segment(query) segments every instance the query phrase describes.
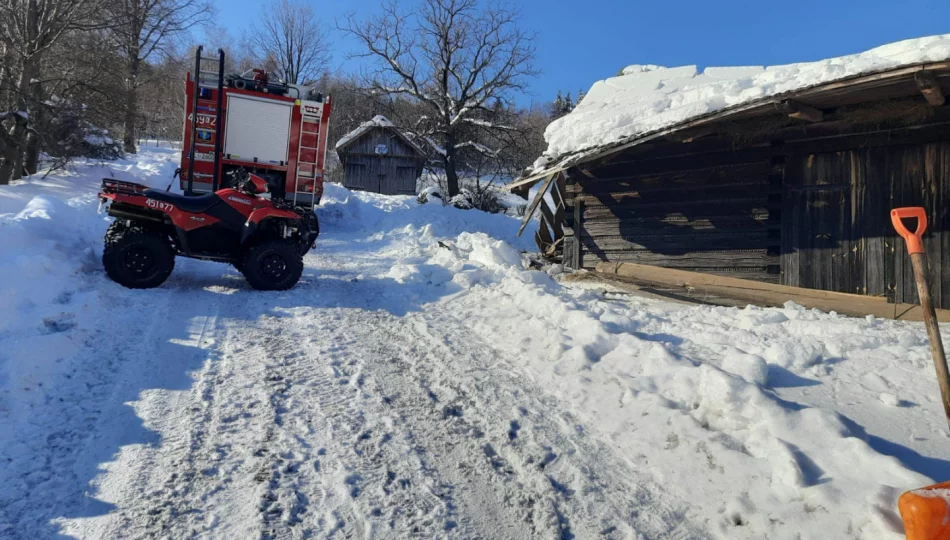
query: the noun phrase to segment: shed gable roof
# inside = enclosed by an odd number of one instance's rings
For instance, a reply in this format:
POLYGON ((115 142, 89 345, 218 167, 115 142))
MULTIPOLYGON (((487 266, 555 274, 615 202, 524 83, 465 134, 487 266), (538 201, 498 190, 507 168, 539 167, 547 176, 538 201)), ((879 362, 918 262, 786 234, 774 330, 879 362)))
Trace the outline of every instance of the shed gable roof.
POLYGON ((371 120, 361 123, 356 129, 345 135, 336 143, 335 148, 338 154, 345 151, 352 144, 375 128, 379 128, 387 130, 395 134, 402 140, 415 152, 420 156, 423 157, 427 154, 400 130, 392 122, 382 115, 377 115, 371 120))

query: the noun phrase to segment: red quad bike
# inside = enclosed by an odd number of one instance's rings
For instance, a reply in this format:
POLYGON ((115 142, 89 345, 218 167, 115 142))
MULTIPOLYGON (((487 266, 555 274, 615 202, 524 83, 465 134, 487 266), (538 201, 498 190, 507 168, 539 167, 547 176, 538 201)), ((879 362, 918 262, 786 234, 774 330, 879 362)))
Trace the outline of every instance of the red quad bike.
POLYGON ((140 289, 157 287, 165 281, 173 270, 176 255, 233 264, 241 272, 252 287, 259 290, 287 290, 297 283, 303 271, 303 255, 312 248, 319 233, 317 218, 311 210, 295 207, 291 203, 258 197, 269 189, 263 178, 238 168, 231 173, 230 185, 236 186, 200 196, 186 196, 153 189, 131 182, 104 179, 99 196, 102 203, 108 204, 108 214, 117 219, 106 231, 103 264, 107 275, 114 281, 129 288, 140 289))

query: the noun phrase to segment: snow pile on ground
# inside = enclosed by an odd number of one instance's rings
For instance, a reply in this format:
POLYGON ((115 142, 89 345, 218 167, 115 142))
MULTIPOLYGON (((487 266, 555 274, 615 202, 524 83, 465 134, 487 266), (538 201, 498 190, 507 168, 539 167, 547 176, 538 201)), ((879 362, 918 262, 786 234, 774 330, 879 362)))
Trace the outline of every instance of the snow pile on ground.
POLYGON ((243 537, 273 530, 323 537, 344 529, 354 536, 397 537, 415 527, 433 536, 487 536, 484 524, 498 518, 498 530, 531 530, 538 536, 676 537, 898 540, 902 531, 895 502, 901 492, 950 478, 949 443, 923 325, 831 315, 790 304, 778 309, 689 306, 623 296, 528 269, 522 250, 531 249, 530 233, 516 239, 518 219, 327 186, 319 213, 322 233, 299 286, 282 294, 251 291, 229 265, 181 260, 163 288, 129 292, 106 279, 98 260, 107 219, 95 213, 98 177, 112 174, 162 184, 174 169, 175 151, 154 151, 114 164, 79 163, 71 172, 0 189, 0 302, 0 515, 0 537, 104 537, 127 526, 153 534, 243 537), (425 515, 388 535, 385 523, 425 515), (469 480, 484 490, 468 493, 469 480))
POLYGON ((533 166, 537 170, 565 155, 644 135, 708 113, 788 92, 861 74, 918 63, 950 60, 950 34, 906 40, 878 47, 862 53, 813 62, 764 67, 707 67, 701 74, 695 66, 669 68, 651 65, 637 65, 626 67, 620 76, 596 82, 573 112, 551 123, 544 134, 549 147, 533 166))
POLYGON ((643 301, 631 308, 625 303, 604 301, 591 293, 564 290, 543 273, 524 270, 507 246, 484 235, 461 235, 450 250, 436 250, 430 261, 448 268, 455 284, 472 291, 454 304, 454 316, 516 353, 534 379, 565 399, 564 403, 628 457, 653 471, 671 492, 698 506, 710 529, 725 538, 900 538, 901 528, 895 499, 904 490, 950 477, 946 448, 950 439, 940 407, 926 340, 920 325, 839 317, 789 304, 785 309, 686 307, 643 301), (883 389, 901 396, 882 404, 877 399, 883 389))
POLYGON ((61 306, 69 302, 77 287, 77 278, 84 274, 99 272, 98 254, 101 250, 102 236, 108 224, 107 218, 96 214, 97 197, 101 178, 107 177, 138 181, 156 187, 166 188, 175 168, 177 153, 163 150, 153 151, 143 147, 142 154, 132 159, 104 162, 92 160, 77 160, 66 169, 46 178, 39 176, 19 181, 0 191, 0 251, 4 256, 0 257, 0 299, 7 308, 0 311, 0 336, 32 331, 44 332, 58 325, 57 318, 61 306))

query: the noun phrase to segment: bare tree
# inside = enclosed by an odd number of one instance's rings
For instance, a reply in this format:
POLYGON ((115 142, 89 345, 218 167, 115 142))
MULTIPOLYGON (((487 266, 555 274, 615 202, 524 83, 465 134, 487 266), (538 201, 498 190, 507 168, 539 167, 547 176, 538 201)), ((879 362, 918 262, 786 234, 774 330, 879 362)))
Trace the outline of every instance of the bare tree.
POLYGON ((327 29, 318 18, 309 4, 292 2, 291 0, 275 0, 261 21, 261 27, 248 37, 248 46, 254 53, 259 65, 268 65, 286 82, 293 84, 301 84, 314 81, 325 72, 331 56, 327 29))
POLYGON ((413 125, 401 125, 431 147, 436 163, 445 171, 448 195, 453 196, 459 192, 459 171, 465 166, 458 161, 466 150, 492 156, 500 152, 465 136, 474 128, 494 132, 505 131, 512 127, 494 121, 492 113, 498 104, 507 103, 512 93, 524 91, 527 79, 535 75, 533 37, 518 27, 518 13, 512 8, 500 5, 483 6, 478 0, 422 0, 416 12, 403 11, 394 3, 385 4, 380 16, 361 22, 351 15, 344 29, 360 41, 366 50, 361 56, 376 59, 377 69, 368 74, 368 84, 377 94, 395 97, 405 97, 416 102, 423 110, 413 125))
POLYGON ((34 82, 39 73, 43 55, 70 29, 75 27, 87 17, 94 6, 95 0, 0 0, 0 37, 4 50, 4 75, 15 82, 10 89, 13 97, 9 112, 4 114, 2 120, 3 127, 0 131, 3 162, 0 166, 0 185, 8 184, 10 180, 21 177, 23 158, 29 126, 30 105, 34 100, 34 82))
POLYGON ((136 153, 136 126, 139 115, 138 93, 140 86, 146 81, 140 80, 143 64, 154 55, 164 53, 171 40, 198 25, 203 24, 209 20, 213 9, 206 0, 110 0, 109 7, 115 24, 112 35, 125 60, 126 83, 124 105, 124 125, 123 144, 125 152, 136 153))

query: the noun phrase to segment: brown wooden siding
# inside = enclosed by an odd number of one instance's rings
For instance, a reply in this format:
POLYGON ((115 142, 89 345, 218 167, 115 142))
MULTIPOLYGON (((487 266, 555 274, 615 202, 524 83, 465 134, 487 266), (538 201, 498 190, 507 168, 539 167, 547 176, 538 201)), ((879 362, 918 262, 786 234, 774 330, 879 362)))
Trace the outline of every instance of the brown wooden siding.
POLYGON ((425 159, 417 150, 408 144, 390 128, 375 128, 368 131, 339 152, 345 175, 343 184, 347 188, 386 194, 415 195, 417 180, 421 174, 425 159), (377 145, 386 145, 388 152, 384 154, 376 154, 377 145))
POLYGON ((592 269, 600 261, 631 262, 776 282, 779 278, 779 223, 772 215, 775 204, 773 195, 779 192, 770 177, 774 167, 770 157, 774 152, 769 148, 755 148, 740 152, 726 151, 637 162, 613 163, 589 170, 590 175, 572 174, 568 188, 568 225, 574 232, 580 247, 580 265, 592 269), (577 204, 581 225, 575 228, 574 209, 577 204))
POLYGON ((782 283, 788 285, 886 297, 895 303, 918 303, 911 266, 903 241, 895 233, 890 223, 889 210, 902 206, 922 206, 928 210, 930 223, 925 239, 931 275, 931 293, 939 308, 950 307, 950 219, 946 207, 950 193, 950 141, 919 144, 857 149, 792 157, 788 159, 783 227, 782 283))

